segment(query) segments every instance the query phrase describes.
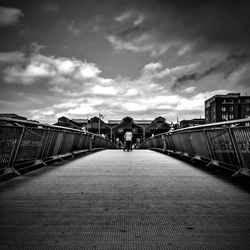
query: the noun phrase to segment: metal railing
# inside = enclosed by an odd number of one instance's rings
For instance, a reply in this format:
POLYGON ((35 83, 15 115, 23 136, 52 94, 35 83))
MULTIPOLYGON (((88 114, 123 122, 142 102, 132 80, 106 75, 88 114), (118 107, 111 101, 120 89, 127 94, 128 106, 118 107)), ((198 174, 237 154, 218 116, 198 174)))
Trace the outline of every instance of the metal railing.
POLYGON ((63 157, 72 156, 86 151, 90 151, 98 149, 112 149, 116 147, 110 140, 106 139, 101 136, 91 133, 69 128, 37 123, 28 121, 5 118, 0 118, 0 176, 14 172, 15 173, 19 174, 19 170, 30 164, 42 164, 46 165, 46 162, 52 160, 59 159, 63 157))
POLYGON ((176 154, 182 157, 189 157, 192 161, 197 160, 202 161, 206 166, 215 165, 231 170, 236 174, 240 173, 249 176, 250 170, 250 118, 245 119, 236 120, 186 128, 158 135, 148 139, 139 147, 142 149, 159 149, 166 152, 176 154))

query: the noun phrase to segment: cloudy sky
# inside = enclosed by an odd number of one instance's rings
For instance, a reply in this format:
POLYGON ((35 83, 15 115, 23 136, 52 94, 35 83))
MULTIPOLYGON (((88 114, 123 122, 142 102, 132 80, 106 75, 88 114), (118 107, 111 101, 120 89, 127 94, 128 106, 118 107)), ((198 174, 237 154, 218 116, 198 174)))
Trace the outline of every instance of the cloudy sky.
POLYGON ((139 1, 103 0, 37 1, 33 0, 11 1, 1 0, 0 5, 0 113, 16 113, 41 122, 55 123, 60 115, 72 118, 86 118, 102 113, 106 121, 110 119, 120 119, 128 115, 136 119, 152 119, 161 115, 169 122, 184 119, 204 117, 204 100, 216 94, 222 94, 230 92, 250 93, 250 1, 235 1, 173 0, 143 0, 139 1))

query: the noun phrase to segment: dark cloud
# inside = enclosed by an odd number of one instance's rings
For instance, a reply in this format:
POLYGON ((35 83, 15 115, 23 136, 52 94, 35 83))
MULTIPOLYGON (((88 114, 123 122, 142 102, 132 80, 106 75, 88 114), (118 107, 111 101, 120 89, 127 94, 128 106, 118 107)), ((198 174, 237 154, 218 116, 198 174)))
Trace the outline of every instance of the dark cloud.
POLYGON ((250 69, 248 68, 244 73, 242 77, 236 82, 236 86, 237 85, 244 88, 246 93, 244 94, 250 95, 250 69))
POLYGON ((191 81, 196 81, 201 79, 201 77, 199 73, 193 73, 189 74, 186 74, 178 78, 174 83, 172 87, 171 86, 172 91, 174 91, 183 87, 184 86, 185 86, 191 81))
MULTIPOLYGON (((215 74, 222 74, 224 79, 227 79, 230 75, 241 67, 249 63, 250 55, 250 54, 246 53, 241 53, 239 54, 232 54, 226 57, 226 59, 209 68, 205 71, 201 73, 196 72, 194 73, 182 75, 181 77, 177 78, 175 82, 172 87, 172 90, 174 90, 182 88, 186 86, 191 81, 198 81, 210 75, 215 74)), ((243 82, 241 84, 245 82, 242 78, 243 82)))
POLYGON ((137 36, 141 33, 146 31, 146 29, 141 26, 137 25, 138 26, 135 26, 128 28, 124 30, 119 33, 118 32, 118 37, 122 39, 123 39, 126 38, 124 39, 130 38, 136 36, 137 36))
POLYGON ((41 5, 42 10, 48 13, 53 13, 58 12, 60 8, 58 4, 56 3, 50 2, 52 3, 46 3, 41 5))

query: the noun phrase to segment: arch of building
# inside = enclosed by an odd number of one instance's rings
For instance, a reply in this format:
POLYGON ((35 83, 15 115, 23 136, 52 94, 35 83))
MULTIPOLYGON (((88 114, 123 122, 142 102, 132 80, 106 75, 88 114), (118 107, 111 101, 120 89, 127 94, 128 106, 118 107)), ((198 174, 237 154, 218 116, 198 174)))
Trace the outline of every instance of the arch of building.
POLYGON ((133 143, 139 145, 146 139, 150 137, 161 133, 168 132, 170 128, 170 124, 167 123, 165 118, 160 116, 152 120, 135 120, 131 117, 127 116, 120 120, 109 120, 106 124, 103 120, 96 116, 89 119, 69 119, 65 117, 59 118, 56 124, 61 126, 77 128, 83 128, 90 132, 98 134, 99 132, 107 138, 116 143, 124 141, 124 135, 127 130, 132 130, 133 136, 133 143))

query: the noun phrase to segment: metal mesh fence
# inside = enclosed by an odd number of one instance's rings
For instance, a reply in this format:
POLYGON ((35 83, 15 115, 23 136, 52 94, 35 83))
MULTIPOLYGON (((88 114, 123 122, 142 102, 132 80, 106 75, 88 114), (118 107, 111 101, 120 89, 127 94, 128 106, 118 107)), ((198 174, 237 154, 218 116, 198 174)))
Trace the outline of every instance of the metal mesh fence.
POLYGON ((212 158, 211 154, 209 150, 208 142, 207 141, 205 131, 193 131, 191 132, 190 133, 190 138, 192 143, 193 149, 196 154, 205 158, 212 158))
POLYGON ((12 123, 8 120, 6 124, 3 122, 0 126, 0 175, 4 174, 6 168, 10 167, 19 169, 19 166, 28 162, 42 159, 46 159, 54 156, 61 155, 85 149, 89 150, 97 148, 115 148, 115 145, 110 141, 97 135, 87 133, 70 129, 50 126, 48 127, 35 124, 29 122, 27 126, 23 125, 22 121, 12 123))
POLYGON ((240 152, 245 166, 249 169, 250 169, 250 127, 236 127, 232 129, 235 139, 237 143, 238 148, 240 152))
MULTIPOLYGON (((245 169, 250 169, 250 127, 246 125, 250 122, 247 119, 243 121, 238 120, 238 121, 227 122, 220 124, 214 124, 189 128, 175 131, 156 136, 145 141, 141 146, 141 148, 164 148, 164 139, 165 141, 166 149, 179 153, 186 153, 190 156, 197 155, 201 157, 206 161, 217 162, 221 165, 226 164, 231 170, 235 171, 245 169)), ((242 172, 246 174, 246 171, 242 172)))
POLYGON ((235 151, 230 137, 229 132, 227 128, 218 128, 220 129, 215 129, 207 132, 208 139, 209 139, 213 154, 214 159, 223 162, 234 165, 238 166, 238 163, 235 151))

